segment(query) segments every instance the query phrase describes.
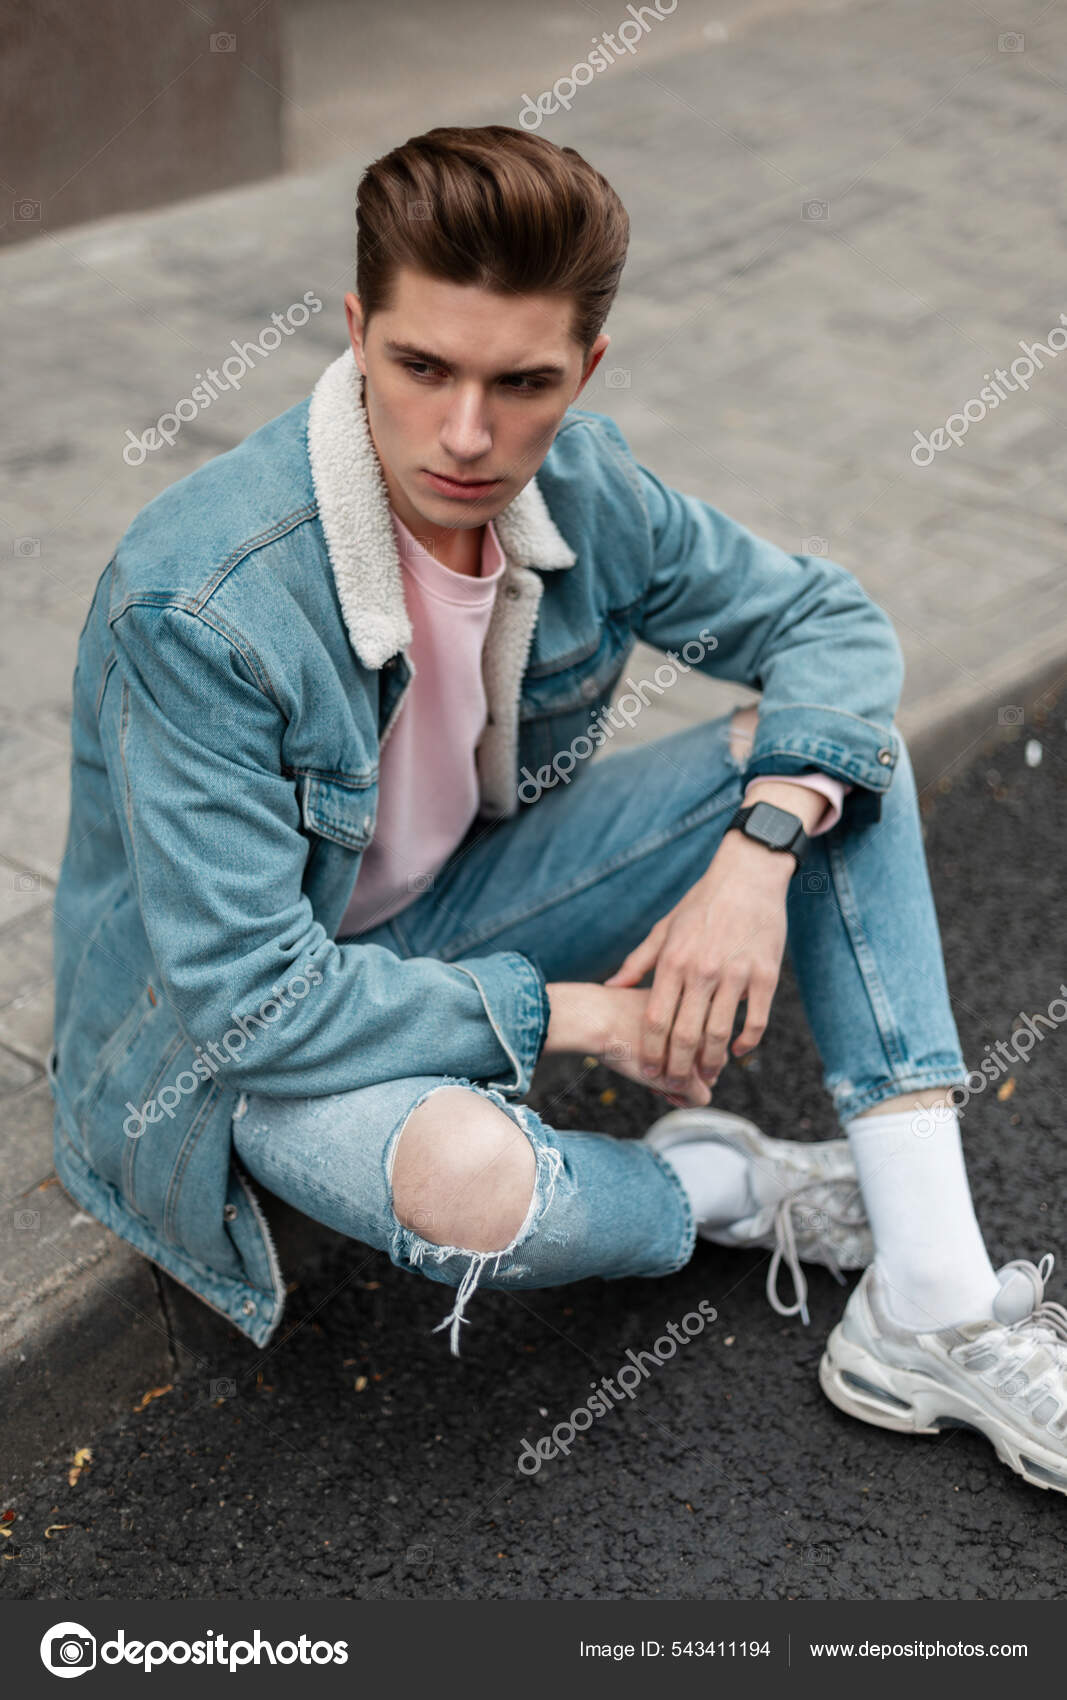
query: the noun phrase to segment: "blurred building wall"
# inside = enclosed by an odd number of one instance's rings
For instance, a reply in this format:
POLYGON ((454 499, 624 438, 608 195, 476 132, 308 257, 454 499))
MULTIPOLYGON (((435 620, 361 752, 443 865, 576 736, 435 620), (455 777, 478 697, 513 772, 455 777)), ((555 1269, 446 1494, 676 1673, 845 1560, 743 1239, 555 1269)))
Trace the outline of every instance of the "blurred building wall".
POLYGON ((211 0, 210 10, 171 0, 0 0, 0 242, 9 243, 83 220, 154 205, 273 174, 282 167, 282 81, 277 8, 270 0, 257 9, 251 0, 211 0))

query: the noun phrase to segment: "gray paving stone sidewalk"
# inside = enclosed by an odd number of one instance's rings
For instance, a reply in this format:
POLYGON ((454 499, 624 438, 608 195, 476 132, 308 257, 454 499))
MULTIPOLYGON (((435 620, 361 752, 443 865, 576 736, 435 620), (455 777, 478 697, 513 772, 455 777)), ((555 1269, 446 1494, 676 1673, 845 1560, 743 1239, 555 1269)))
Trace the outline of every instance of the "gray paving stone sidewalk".
MULTIPOLYGON (((916 432, 931 433, 1062 321, 1062 100, 1067 79, 1067 13, 1036 2, 1015 6, 1009 29, 975 4, 870 3, 724 9, 699 26, 663 21, 655 49, 595 78, 543 133, 586 154, 618 188, 634 221, 631 257, 611 323, 612 348, 581 402, 616 416, 642 462, 794 552, 825 553, 853 571, 894 617, 909 663, 902 724, 932 785, 1067 662, 1063 553, 1067 484, 1062 476, 1067 360, 1051 350, 1029 379, 923 467, 909 458, 916 432)), ((76 644, 94 584, 134 514, 155 494, 299 399, 346 343, 342 296, 352 283, 354 188, 363 164, 397 140, 435 122, 517 122, 521 98, 569 71, 585 26, 553 55, 500 46, 463 111, 427 95, 433 32, 410 44, 419 75, 390 60, 400 94, 393 116, 376 111, 355 149, 305 174, 27 241, 0 259, 9 351, 0 454, 6 474, 0 508, 0 771, 6 802, 0 821, 0 1358, 14 1365, 93 1309, 128 1324, 108 1373, 121 1379, 129 1351, 168 1367, 167 1325, 152 1269, 75 1209, 51 1175, 51 1103, 42 1071, 51 1036, 51 903, 66 831, 69 695, 76 644), (312 290, 323 305, 304 329, 254 357, 242 380, 136 467, 122 449, 231 355, 312 290)), ((596 759, 752 694, 687 676, 596 759)), ((41 1436, 65 1439, 60 1352, 41 1436)), ((362 21, 362 52, 374 55, 373 25, 362 21)), ((661 659, 639 648, 632 675, 661 659)))

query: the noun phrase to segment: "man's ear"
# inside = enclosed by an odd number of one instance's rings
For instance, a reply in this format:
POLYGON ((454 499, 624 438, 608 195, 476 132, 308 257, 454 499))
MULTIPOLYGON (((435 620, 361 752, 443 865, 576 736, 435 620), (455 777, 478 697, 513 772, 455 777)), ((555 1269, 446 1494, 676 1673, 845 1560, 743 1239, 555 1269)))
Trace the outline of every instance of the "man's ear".
POLYGON ((581 394, 593 372, 599 364, 610 343, 611 337, 605 333, 601 333, 593 345, 586 363, 581 381, 576 392, 575 399, 581 394))
POLYGON ((365 378, 366 368, 363 344, 364 324, 362 307, 358 297, 354 292, 347 292, 344 299, 350 339, 357 365, 365 378))

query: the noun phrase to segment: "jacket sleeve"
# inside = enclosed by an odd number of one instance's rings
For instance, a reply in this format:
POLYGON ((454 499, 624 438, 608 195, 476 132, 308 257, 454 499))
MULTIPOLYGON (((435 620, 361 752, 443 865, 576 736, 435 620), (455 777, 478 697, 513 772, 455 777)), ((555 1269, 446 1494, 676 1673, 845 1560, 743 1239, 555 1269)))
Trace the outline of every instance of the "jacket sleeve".
POLYGON ((651 554, 651 575, 633 627, 641 638, 663 652, 681 652, 682 659, 708 675, 742 683, 762 691, 756 734, 744 773, 744 783, 760 775, 788 776, 814 766, 853 786, 844 819, 857 824, 877 818, 900 753, 894 722, 903 680, 902 650, 888 614, 875 604, 852 573, 827 558, 793 554, 757 536, 701 499, 674 491, 633 458, 618 427, 609 420, 614 443, 629 459, 628 474, 643 506, 651 554))
POLYGON ((335 942, 316 918, 300 884, 307 855, 294 779, 283 772, 284 715, 262 676, 258 659, 237 635, 224 636, 205 615, 141 601, 123 609, 112 625, 121 690, 112 694, 114 767, 126 850, 147 935, 164 990, 187 1036, 218 1062, 213 1075, 229 1084, 283 1097, 327 1095, 407 1075, 447 1074, 488 1082, 504 1093, 525 1093, 544 1039, 549 1013, 543 973, 526 955, 507 950, 447 963, 431 958, 403 959, 380 945, 335 942), (240 1046, 224 1037, 236 1029, 247 1037, 240 1046))

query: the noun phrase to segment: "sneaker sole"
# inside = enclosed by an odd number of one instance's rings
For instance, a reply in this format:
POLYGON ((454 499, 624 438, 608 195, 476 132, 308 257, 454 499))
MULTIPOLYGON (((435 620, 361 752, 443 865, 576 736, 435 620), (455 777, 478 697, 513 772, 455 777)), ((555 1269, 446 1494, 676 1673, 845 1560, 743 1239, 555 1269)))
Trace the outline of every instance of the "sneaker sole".
POLYGON ((952 1428, 970 1428, 991 1442, 999 1459, 1033 1486, 1067 1494, 1067 1464, 1062 1456, 1036 1444, 1030 1437, 1014 1431, 959 1391, 937 1384, 930 1376, 884 1364, 869 1351, 844 1337, 840 1324, 832 1330, 819 1365, 819 1383, 828 1399, 843 1412, 870 1424, 901 1433, 935 1435, 952 1428))

